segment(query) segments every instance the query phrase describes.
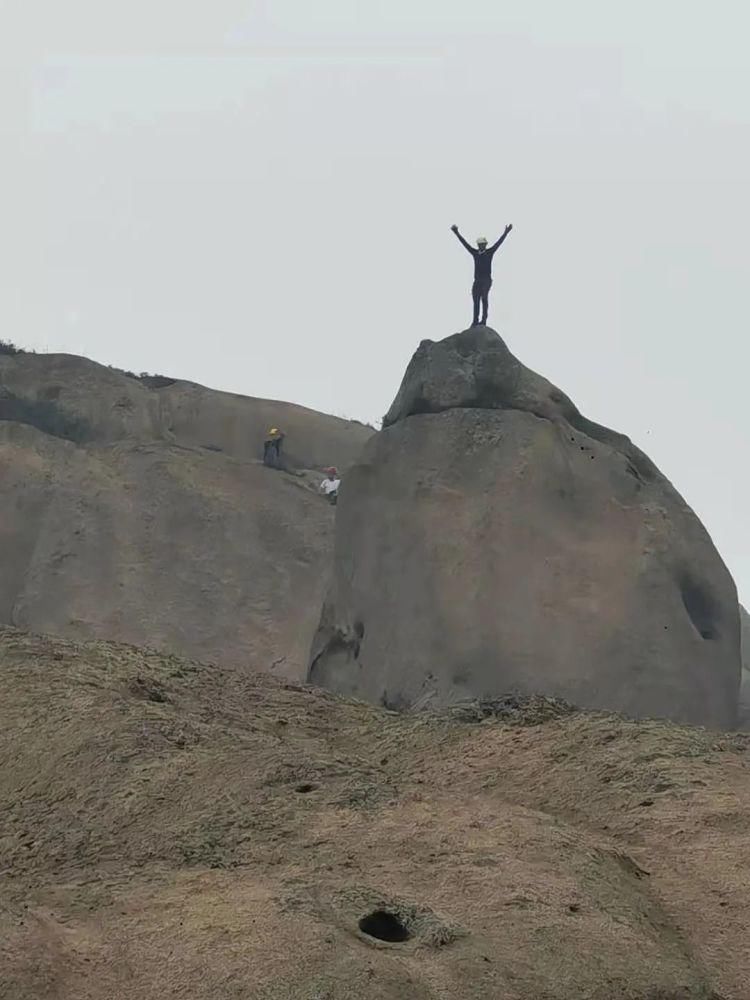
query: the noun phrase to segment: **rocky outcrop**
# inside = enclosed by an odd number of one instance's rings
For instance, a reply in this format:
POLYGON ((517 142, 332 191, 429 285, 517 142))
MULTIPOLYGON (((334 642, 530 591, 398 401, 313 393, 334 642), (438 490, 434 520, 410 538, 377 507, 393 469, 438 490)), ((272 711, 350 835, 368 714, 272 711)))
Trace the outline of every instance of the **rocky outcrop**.
POLYGON ((137 376, 104 366, 76 355, 19 354, 14 356, 0 354, 0 417, 36 425, 42 430, 92 446, 155 440, 192 448, 205 448, 244 460, 255 460, 262 452, 262 442, 269 427, 278 426, 286 432, 285 452, 290 465, 296 468, 320 468, 334 464, 344 469, 353 461, 371 432, 371 428, 291 403, 217 391, 194 383, 161 376, 137 376), (3 404, 3 395, 17 401, 6 415, 3 404))
POLYGON ((480 326, 436 343, 423 341, 412 360, 381 432, 370 440, 347 477, 339 503, 333 581, 312 650, 309 678, 322 686, 398 708, 518 691, 559 696, 580 705, 722 727, 736 722, 740 665, 737 597, 733 581, 700 521, 654 464, 624 436, 585 419, 563 392, 519 363, 495 332, 480 326))
POLYGON ((743 728, 750 729, 750 615, 744 607, 740 606, 741 634, 742 662, 742 679, 740 691, 740 723, 743 728))
POLYGON ((259 460, 265 431, 273 423, 286 430, 290 465, 310 470, 332 463, 344 469, 372 433, 366 427, 289 404, 236 396, 169 379, 129 377, 82 358, 39 355, 0 356, 0 623, 75 638, 112 638, 230 664, 249 663, 297 678, 303 677, 325 590, 332 545, 334 510, 316 493, 320 475, 287 475, 263 467, 259 460))

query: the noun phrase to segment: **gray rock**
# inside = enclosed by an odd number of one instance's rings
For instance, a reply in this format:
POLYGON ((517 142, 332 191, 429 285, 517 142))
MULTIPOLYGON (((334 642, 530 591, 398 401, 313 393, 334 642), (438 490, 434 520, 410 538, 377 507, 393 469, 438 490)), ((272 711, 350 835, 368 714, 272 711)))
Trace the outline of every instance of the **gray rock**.
POLYGON ((740 691, 740 723, 743 728, 750 729, 750 615, 744 607, 740 606, 741 636, 742 666, 742 679, 740 691))
POLYGON ((396 397, 383 421, 383 428, 388 427, 408 416, 423 413, 437 413, 451 409, 516 409, 550 420, 562 420, 594 440, 611 446, 628 458, 640 475, 647 479, 661 476, 655 464, 624 435, 589 420, 580 413, 568 396, 547 380, 521 363, 509 350, 496 331, 480 325, 436 342, 424 339, 411 359, 396 397))
POLYGON ((63 355, 0 355, 0 623, 75 638, 115 639, 227 664, 249 664, 299 679, 306 673, 310 643, 319 620, 333 541, 334 510, 317 494, 321 467, 335 463, 343 472, 371 433, 368 428, 288 403, 239 396, 165 378, 134 378, 82 358, 63 355), (289 476, 264 468, 260 461, 265 433, 273 424, 287 432, 285 459, 304 474, 289 476))
POLYGON ((316 684, 395 708, 448 705, 466 698, 492 698, 512 692, 560 697, 582 706, 722 727, 736 723, 740 669, 738 605, 733 581, 700 521, 654 464, 625 437, 585 419, 562 392, 516 360, 495 331, 477 327, 437 343, 423 342, 412 359, 382 432, 370 439, 343 486, 337 516, 334 576, 311 653, 309 679, 316 684))

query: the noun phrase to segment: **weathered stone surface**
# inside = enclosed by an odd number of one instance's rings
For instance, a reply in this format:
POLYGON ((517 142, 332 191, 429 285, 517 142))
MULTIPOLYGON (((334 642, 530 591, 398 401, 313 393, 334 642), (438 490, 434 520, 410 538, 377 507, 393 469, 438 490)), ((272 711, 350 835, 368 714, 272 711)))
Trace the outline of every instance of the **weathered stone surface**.
POLYGON ((137 377, 74 355, 21 354, 10 356, 0 354, 0 391, 30 402, 51 405, 81 430, 82 443, 89 446, 157 440, 182 446, 205 448, 244 460, 254 460, 262 454, 262 441, 270 426, 278 426, 286 432, 285 453, 292 468, 320 468, 333 464, 344 468, 354 459, 372 430, 355 421, 346 421, 296 404, 218 391, 195 383, 157 376, 137 377))
POLYGON ((516 691, 560 696, 580 705, 722 727, 736 722, 740 670, 738 602, 733 581, 700 521, 654 464, 625 437, 586 420, 563 393, 516 361, 494 330, 479 328, 418 348, 382 432, 371 439, 347 477, 338 509, 334 578, 311 654, 310 680, 323 686, 398 708, 516 691))
POLYGON ((288 475, 264 467, 260 460, 265 432, 272 423, 287 431, 286 454, 291 466, 310 470, 333 463, 344 469, 371 433, 366 427, 290 404, 222 393, 189 383, 132 378, 79 357, 38 355, 0 356, 0 623, 75 638, 111 638, 232 664, 250 662, 296 678, 303 677, 324 594, 332 545, 334 510, 316 493, 320 475, 288 475))
POLYGON ((740 722, 743 728, 750 728, 750 615, 745 608, 740 606, 741 633, 742 661, 742 679, 740 691, 740 722))

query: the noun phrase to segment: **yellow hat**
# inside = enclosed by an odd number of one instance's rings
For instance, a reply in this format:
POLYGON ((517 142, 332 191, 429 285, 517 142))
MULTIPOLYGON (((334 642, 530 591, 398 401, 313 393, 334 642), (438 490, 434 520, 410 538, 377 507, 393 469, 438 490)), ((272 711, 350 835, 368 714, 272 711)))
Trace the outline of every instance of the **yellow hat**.
POLYGON ((269 432, 271 435, 276 434, 278 433, 278 429, 274 427, 272 427, 269 432))

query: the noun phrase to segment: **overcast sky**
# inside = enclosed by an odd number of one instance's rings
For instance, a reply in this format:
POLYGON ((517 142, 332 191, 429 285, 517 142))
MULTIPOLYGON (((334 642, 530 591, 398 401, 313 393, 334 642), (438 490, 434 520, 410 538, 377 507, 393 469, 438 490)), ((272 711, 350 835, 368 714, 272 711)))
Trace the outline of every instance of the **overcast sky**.
POLYGON ((39 350, 76 352, 130 369, 164 373, 243 393, 288 399, 342 415, 374 420, 387 409, 416 343, 456 332, 470 322, 470 261, 448 229, 456 221, 468 237, 495 237, 509 221, 515 228, 496 259, 490 319, 521 359, 561 386, 588 416, 626 433, 650 454, 704 520, 748 602, 750 593, 748 418, 750 170, 750 16, 741 2, 532 0, 200 0, 0 0, 0 109, 1 149, 0 336, 39 350))

